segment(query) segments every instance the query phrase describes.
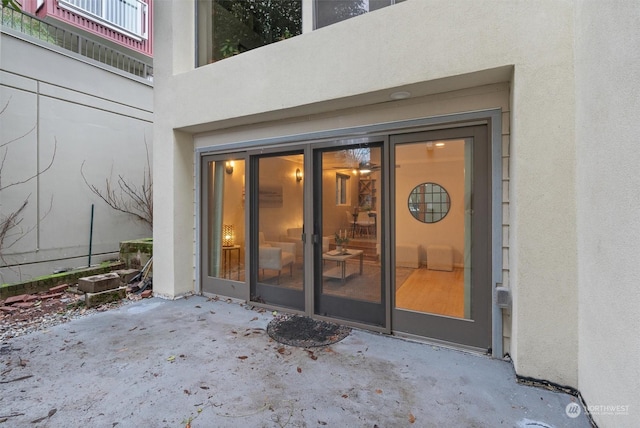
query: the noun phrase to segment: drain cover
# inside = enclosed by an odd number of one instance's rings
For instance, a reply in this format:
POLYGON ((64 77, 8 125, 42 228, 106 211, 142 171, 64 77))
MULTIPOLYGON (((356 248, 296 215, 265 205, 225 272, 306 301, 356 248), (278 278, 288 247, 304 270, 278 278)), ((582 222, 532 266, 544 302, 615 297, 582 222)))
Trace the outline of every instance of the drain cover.
POLYGON ((282 315, 271 320, 267 327, 267 332, 269 336, 278 342, 292 346, 303 347, 315 347, 329 345, 337 342, 348 336, 351 330, 350 328, 336 324, 312 319, 309 317, 297 315, 282 315))

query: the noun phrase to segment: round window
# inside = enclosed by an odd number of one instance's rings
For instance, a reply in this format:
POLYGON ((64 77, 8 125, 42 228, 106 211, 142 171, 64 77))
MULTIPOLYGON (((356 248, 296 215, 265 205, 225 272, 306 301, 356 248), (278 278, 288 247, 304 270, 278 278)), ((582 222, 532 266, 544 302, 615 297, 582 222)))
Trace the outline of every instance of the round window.
POLYGON ((413 217, 422 222, 427 223, 435 223, 441 220, 446 216, 450 209, 450 198, 448 193, 443 187, 436 183, 426 182, 418 185, 410 192, 408 202, 408 207, 413 217))

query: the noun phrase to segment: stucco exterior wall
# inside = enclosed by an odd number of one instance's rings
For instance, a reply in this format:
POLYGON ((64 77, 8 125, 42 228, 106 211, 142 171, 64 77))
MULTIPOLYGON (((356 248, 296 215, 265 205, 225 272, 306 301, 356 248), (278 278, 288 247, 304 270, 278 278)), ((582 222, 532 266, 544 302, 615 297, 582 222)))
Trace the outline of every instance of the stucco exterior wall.
POLYGON ((116 186, 118 174, 138 185, 142 183, 146 161, 145 138, 151 155, 152 143, 152 112, 153 88, 148 82, 124 77, 52 49, 6 34, 2 33, 0 57, 0 104, 8 107, 0 117, 1 143, 19 138, 8 146, 5 168, 2 172, 3 185, 30 177, 53 161, 52 167, 36 180, 1 191, 3 215, 29 196, 29 201, 20 226, 26 234, 19 242, 5 250, 5 261, 11 268, 1 268, 2 282, 10 282, 50 273, 56 268, 84 266, 88 263, 91 205, 95 204, 92 253, 92 263, 117 256, 119 241, 150 236, 151 229, 126 215, 114 211, 89 191, 80 174, 81 164, 85 162, 84 172, 89 182, 101 188, 105 188, 105 179, 111 177, 116 186))
POLYGON ((577 112, 576 116, 577 174, 579 297, 579 383, 582 394, 596 422, 601 427, 636 427, 640 418, 640 361, 637 354, 640 350, 640 265, 637 260, 640 253, 640 198, 637 193, 640 188, 640 152, 638 148, 640 97, 640 9, 636 1, 578 2, 576 9, 576 82, 577 112), (599 409, 598 406, 628 406, 625 413, 624 407, 611 411, 599 409))
POLYGON ((193 70, 193 8, 165 3, 156 4, 156 28, 163 28, 163 34, 156 34, 156 69, 156 95, 155 159, 162 163, 163 176, 156 175, 164 190, 155 205, 175 217, 164 214, 154 232, 155 245, 167 248, 155 254, 163 270, 154 284, 162 295, 175 296, 193 288, 193 257, 191 253, 174 249, 178 235, 184 251, 195 243, 193 213, 178 208, 193 205, 193 141, 189 134, 213 131, 219 143, 241 135, 259 138, 286 134, 291 129, 337 129, 347 126, 336 110, 354 109, 348 125, 378 118, 382 123, 393 119, 399 109, 408 108, 413 114, 432 115, 473 110, 473 102, 466 105, 446 96, 460 90, 510 81, 511 105, 504 118, 506 143, 513 160, 504 162, 511 179, 505 183, 505 197, 511 202, 504 216, 510 220, 506 258, 510 271, 508 282, 513 291, 513 323, 511 327, 511 353, 518 373, 576 387, 578 378, 577 353, 577 267, 575 185, 575 107, 573 65, 573 7, 571 2, 544 1, 534 3, 491 1, 461 2, 409 1, 193 70), (399 88, 409 90, 415 98, 390 104, 388 95, 399 88), (418 107, 428 96, 434 109, 418 107), (241 131, 224 134, 223 129, 245 126, 241 131), (282 126, 263 126, 275 122, 282 126))

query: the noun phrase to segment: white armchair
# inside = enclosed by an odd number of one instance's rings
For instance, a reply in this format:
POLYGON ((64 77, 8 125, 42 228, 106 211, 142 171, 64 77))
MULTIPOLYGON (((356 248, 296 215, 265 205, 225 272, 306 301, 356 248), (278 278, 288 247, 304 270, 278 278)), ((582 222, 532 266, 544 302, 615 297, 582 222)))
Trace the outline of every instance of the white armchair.
POLYGON ((296 243, 266 241, 263 232, 259 232, 259 253, 258 268, 262 270, 264 275, 264 270, 266 269, 278 271, 278 283, 279 283, 281 271, 285 266, 289 265, 290 274, 292 277, 293 267, 296 257, 296 243))

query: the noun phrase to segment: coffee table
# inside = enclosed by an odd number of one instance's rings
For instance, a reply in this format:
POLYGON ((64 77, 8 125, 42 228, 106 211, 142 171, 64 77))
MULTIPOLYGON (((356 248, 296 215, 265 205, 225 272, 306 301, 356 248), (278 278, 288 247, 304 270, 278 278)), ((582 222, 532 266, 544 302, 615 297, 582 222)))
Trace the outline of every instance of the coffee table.
POLYGON ((323 277, 340 279, 344 285, 347 277, 356 272, 347 272, 347 260, 354 258, 359 256, 359 274, 363 275, 363 250, 347 250, 346 252, 340 253, 336 251, 330 251, 322 255, 324 261, 337 261, 337 266, 328 270, 323 272, 323 277))

